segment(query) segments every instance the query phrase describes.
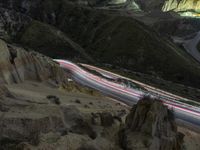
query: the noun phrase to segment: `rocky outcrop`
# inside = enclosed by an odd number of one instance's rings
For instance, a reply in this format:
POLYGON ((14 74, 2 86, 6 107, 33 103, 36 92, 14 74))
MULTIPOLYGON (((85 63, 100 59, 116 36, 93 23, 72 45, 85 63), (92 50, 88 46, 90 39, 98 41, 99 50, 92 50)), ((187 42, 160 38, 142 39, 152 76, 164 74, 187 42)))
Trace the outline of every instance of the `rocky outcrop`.
POLYGON ((173 10, 178 12, 181 11, 190 11, 192 10, 198 12, 200 8, 200 1, 198 0, 166 0, 164 5, 163 6, 163 11, 168 11, 173 10))
POLYGON ((9 84, 14 83, 18 83, 22 82, 26 80, 43 81, 50 79, 53 79, 55 82, 60 83, 66 83, 67 81, 63 70, 59 68, 59 65, 54 62, 50 59, 49 58, 35 52, 28 52, 21 48, 12 45, 8 45, 8 44, 1 40, 0 41, 0 62, 1 60, 0 67, 0 81, 2 85, 4 83, 9 84))
POLYGON ((133 107, 129 115, 127 116, 125 126, 121 131, 120 134, 121 144, 124 149, 131 150, 131 149, 138 150, 142 149, 145 150, 181 150, 182 146, 181 144, 183 139, 182 134, 181 134, 177 132, 177 128, 173 118, 173 114, 168 110, 166 106, 164 106, 161 102, 157 100, 153 100, 148 98, 145 98, 138 102, 138 104, 133 107))
POLYGON ((147 11, 162 10, 166 12, 167 11, 174 11, 178 12, 185 11, 194 11, 198 12, 200 7, 200 1, 196 0, 147 0, 149 1, 143 0, 135 0, 135 2, 139 5, 142 10, 147 11))

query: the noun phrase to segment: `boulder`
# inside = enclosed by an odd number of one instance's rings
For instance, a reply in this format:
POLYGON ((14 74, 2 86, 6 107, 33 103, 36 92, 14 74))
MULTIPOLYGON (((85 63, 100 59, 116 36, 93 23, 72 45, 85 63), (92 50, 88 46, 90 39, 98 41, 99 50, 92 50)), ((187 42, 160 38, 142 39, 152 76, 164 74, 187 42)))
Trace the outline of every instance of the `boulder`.
POLYGON ((174 121, 173 115, 171 111, 167 109, 167 107, 163 105, 161 101, 148 98, 143 98, 145 99, 140 100, 137 105, 134 105, 130 113, 126 118, 125 127, 123 127, 119 134, 120 136, 120 140, 121 146, 125 149, 130 150, 132 149, 137 150, 142 149, 147 150, 179 150, 182 148, 183 136, 179 136, 182 135, 177 131, 177 127, 174 121))

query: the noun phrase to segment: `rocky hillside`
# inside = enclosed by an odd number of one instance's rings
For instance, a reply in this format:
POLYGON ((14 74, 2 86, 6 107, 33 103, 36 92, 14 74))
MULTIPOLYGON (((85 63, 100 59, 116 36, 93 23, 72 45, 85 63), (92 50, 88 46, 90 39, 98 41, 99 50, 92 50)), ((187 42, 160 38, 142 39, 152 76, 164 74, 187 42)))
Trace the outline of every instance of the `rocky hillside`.
POLYGON ((179 12, 190 11, 199 12, 200 10, 200 1, 196 0, 166 0, 164 4, 162 9, 164 10, 162 11, 168 11, 173 10, 179 12))
POLYGON ((48 58, 41 55, 35 52, 28 52, 21 48, 8 44, 0 39, 0 62, 1 60, 0 68, 1 72, 0 73, 0 80, 1 84, 5 84, 20 83, 26 80, 41 81, 51 79, 58 83, 59 84, 60 83, 64 84, 68 81, 67 80, 63 71, 63 70, 60 69, 58 65, 48 58))
POLYGON ((157 9, 157 10, 170 11, 182 12, 191 11, 196 12, 198 13, 200 9, 200 2, 197 0, 147 0, 149 1, 143 0, 135 0, 136 3, 139 4, 140 8, 145 11, 149 11, 147 10, 153 11, 157 9))

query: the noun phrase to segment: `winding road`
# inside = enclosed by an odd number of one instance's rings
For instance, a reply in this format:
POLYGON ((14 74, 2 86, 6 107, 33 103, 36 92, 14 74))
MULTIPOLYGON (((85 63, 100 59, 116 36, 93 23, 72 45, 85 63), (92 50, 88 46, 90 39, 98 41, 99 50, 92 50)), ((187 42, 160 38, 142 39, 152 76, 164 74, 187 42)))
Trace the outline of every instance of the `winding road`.
MULTIPOLYGON (((61 67, 71 72, 72 78, 75 81, 82 85, 87 86, 102 92, 104 94, 108 96, 116 99, 130 106, 138 102, 141 98, 150 93, 152 97, 155 97, 155 95, 158 95, 160 99, 163 103, 165 105, 170 109, 173 110, 174 115, 177 122, 183 122, 193 127, 197 127, 200 128, 200 107, 188 104, 187 101, 191 101, 189 100, 175 95, 155 88, 141 83, 137 81, 133 80, 136 84, 138 84, 148 90, 146 91, 142 91, 137 89, 129 88, 122 85, 105 79, 88 72, 77 65, 69 61, 56 59, 55 61, 59 63, 61 67), (181 102, 184 100, 185 100, 185 102, 181 102), (182 101, 178 101, 181 99, 182 101)), ((112 73, 96 67, 88 65, 88 66, 93 67, 98 71, 103 73, 110 77, 118 77, 119 75, 112 73)))

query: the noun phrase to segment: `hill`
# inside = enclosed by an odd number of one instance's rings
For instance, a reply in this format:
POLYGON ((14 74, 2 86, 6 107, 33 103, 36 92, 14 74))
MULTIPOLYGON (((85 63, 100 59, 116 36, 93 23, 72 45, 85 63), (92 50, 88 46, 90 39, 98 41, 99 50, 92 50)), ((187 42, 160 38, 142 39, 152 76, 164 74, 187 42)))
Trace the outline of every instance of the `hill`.
POLYGON ((188 54, 168 40, 162 37, 151 29, 143 24, 131 18, 117 15, 109 14, 106 10, 106 12, 90 9, 85 8, 81 8, 77 6, 71 6, 70 9, 65 9, 65 13, 59 15, 63 16, 56 26, 84 48, 87 54, 91 56, 100 63, 108 63, 119 66, 123 68, 145 73, 150 74, 155 74, 165 79, 194 86, 199 86, 199 78, 200 72, 197 64, 188 54))
POLYGON ((36 2, 29 1, 31 8, 21 4, 22 2, 26 2, 26 0, 21 0, 21 3, 10 8, 8 6, 9 2, 2 2, 7 9, 11 9, 19 13, 29 17, 34 21, 30 21, 22 29, 18 31, 15 40, 16 42, 28 47, 33 48, 50 56, 58 56, 62 58, 72 58, 82 54, 83 58, 82 61, 88 60, 86 58, 92 58, 89 60, 95 60, 95 64, 101 64, 108 63, 127 69, 148 74, 178 83, 189 85, 195 87, 199 87, 200 79, 200 71, 196 62, 185 52, 167 39, 163 37, 147 26, 128 16, 122 16, 118 13, 113 13, 112 11, 95 9, 72 4, 66 1, 62 1, 60 0, 56 2, 51 0, 47 1, 40 1, 40 6, 34 5, 36 2), (75 51, 68 53, 68 50, 73 50, 75 51), (57 54, 61 51, 60 55, 57 54))

